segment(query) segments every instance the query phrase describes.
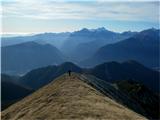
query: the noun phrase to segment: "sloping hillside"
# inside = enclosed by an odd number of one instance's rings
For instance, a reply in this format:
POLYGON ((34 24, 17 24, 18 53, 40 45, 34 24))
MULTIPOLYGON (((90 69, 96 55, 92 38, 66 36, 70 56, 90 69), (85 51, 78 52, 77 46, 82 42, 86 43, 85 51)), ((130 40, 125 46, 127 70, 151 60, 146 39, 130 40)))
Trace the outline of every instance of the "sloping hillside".
POLYGON ((128 96, 130 96, 130 98, 134 101, 138 102, 140 106, 144 109, 146 114, 147 114, 146 116, 151 119, 157 120, 160 119, 159 109, 160 107, 159 100, 160 102, 160 97, 156 94, 155 94, 149 89, 145 86, 141 84, 140 84, 137 82, 129 80, 123 81, 118 81, 114 83, 117 88, 128 96))
POLYGON ((32 93, 33 91, 32 89, 28 88, 25 86, 19 84, 13 81, 15 80, 11 79, 13 78, 9 76, 4 74, 1 74, 1 110, 4 110, 5 109, 12 104, 18 101, 19 100, 20 100, 24 97, 32 93))
POLYGON ((159 93, 160 90, 159 85, 160 87, 159 78, 159 72, 153 70, 148 68, 137 62, 132 60, 131 60, 120 63, 118 62, 107 62, 96 66, 92 69, 90 70, 90 74, 91 74, 101 79, 105 80, 109 82, 113 82, 119 80, 127 80, 131 79, 145 85, 146 86, 153 91, 159 93))
POLYGON ((4 111, 2 113, 2 120, 6 120, 10 119, 14 120, 21 119, 27 120, 44 119, 77 119, 75 118, 84 119, 127 119, 125 120, 132 119, 141 119, 141 120, 145 119, 145 118, 123 106, 117 103, 111 99, 105 96, 89 85, 82 81, 78 75, 73 73, 71 77, 70 77, 66 74, 65 74, 52 82, 48 85, 44 87, 36 92, 17 103, 13 105, 4 111))
POLYGON ((159 92, 159 72, 154 71, 140 64, 135 61, 130 61, 132 60, 121 63, 115 62, 108 62, 98 65, 93 68, 89 69, 84 69, 79 67, 75 64, 68 62, 66 62, 60 65, 56 66, 49 66, 32 70, 22 77, 19 80, 20 83, 30 87, 30 88, 34 89, 38 89, 43 86, 47 84, 57 77, 65 73, 69 70, 70 70, 77 73, 88 73, 97 77, 108 82, 113 82, 119 80, 125 80, 132 79, 143 84, 152 90, 152 91, 159 92))
POLYGON ((142 84, 139 83, 132 80, 125 80, 117 81, 113 83, 110 83, 104 80, 99 79, 94 76, 85 74, 81 74, 80 76, 79 74, 80 79, 86 82, 92 86, 105 95, 123 105, 126 106, 136 112, 150 119, 156 120, 160 118, 159 113, 159 96, 146 87, 142 84))
POLYGON ((141 63, 144 63, 142 64, 151 68, 154 68, 159 66, 159 52, 160 38, 159 40, 160 33, 159 35, 160 31, 159 29, 149 29, 141 32, 134 36, 116 43, 112 44, 108 44, 102 47, 90 58, 82 62, 81 61, 81 65, 86 66, 92 66, 108 61, 125 61, 130 59, 135 60, 141 63))
POLYGON ((74 64, 69 62, 66 62, 62 64, 57 66, 49 66, 41 68, 36 69, 31 71, 19 79, 19 81, 20 83, 30 87, 35 90, 38 89, 47 84, 57 77, 60 76, 65 73, 70 69, 75 72, 79 72, 78 73, 82 71, 82 69, 74 64))
POLYGON ((61 52, 55 47, 49 44, 46 44, 42 45, 35 42, 27 42, 25 43, 17 44, 15 45, 2 47, 2 72, 8 74, 23 74, 33 69, 49 65, 58 64, 63 63, 65 60, 65 58, 61 52))

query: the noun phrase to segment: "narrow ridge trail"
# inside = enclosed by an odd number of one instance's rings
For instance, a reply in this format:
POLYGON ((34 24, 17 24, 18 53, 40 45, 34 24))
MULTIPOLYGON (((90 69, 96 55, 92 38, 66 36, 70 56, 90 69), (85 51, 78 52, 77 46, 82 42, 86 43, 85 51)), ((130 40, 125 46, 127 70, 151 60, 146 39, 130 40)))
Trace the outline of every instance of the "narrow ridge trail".
POLYGON ((88 119, 86 120, 92 119, 90 120, 102 119, 117 120, 115 119, 124 120, 142 120, 146 119, 146 118, 119 104, 114 101, 108 97, 105 96, 98 91, 94 88, 81 80, 79 76, 79 74, 73 73, 72 74, 70 78, 67 73, 57 78, 53 81, 47 85, 35 92, 29 96, 26 97, 22 100, 16 103, 7 109, 2 112, 1 117, 2 115, 2 120, 44 120, 63 119, 67 120, 74 119, 88 119))

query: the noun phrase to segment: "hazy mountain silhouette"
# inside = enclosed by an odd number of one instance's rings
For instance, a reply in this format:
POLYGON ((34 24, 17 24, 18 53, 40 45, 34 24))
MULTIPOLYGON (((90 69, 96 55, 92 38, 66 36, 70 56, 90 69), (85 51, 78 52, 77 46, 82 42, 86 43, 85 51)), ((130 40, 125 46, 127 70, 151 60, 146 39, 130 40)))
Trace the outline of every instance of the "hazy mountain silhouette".
POLYGON ((2 53, 2 73, 16 74, 17 73, 24 73, 33 69, 36 68, 49 65, 59 64, 65 61, 65 57, 64 56, 58 49, 51 45, 47 44, 43 45, 33 42, 28 42, 24 43, 11 46, 2 47, 1 49, 2 53))
MULTIPOLYGON (((2 58, 7 59, 11 59, 7 56, 10 54, 14 54, 9 56, 12 56, 19 51, 23 52, 25 50, 18 50, 15 47, 31 43, 35 42, 40 45, 38 46, 44 47, 48 42, 47 47, 49 43, 60 49, 66 57, 68 59, 65 61, 70 61, 78 63, 78 64, 86 67, 87 66, 91 66, 108 61, 112 61, 113 60, 118 61, 122 61, 130 59, 134 59, 146 65, 156 67, 157 63, 156 58, 154 59, 153 57, 157 56, 157 53, 154 51, 157 50, 157 42, 152 42, 157 40, 146 40, 146 38, 154 38, 158 39, 156 30, 154 29, 147 30, 140 33, 128 31, 122 33, 118 33, 110 31, 102 27, 103 28, 93 29, 89 29, 85 28, 81 30, 70 33, 48 33, 38 34, 30 36, 12 37, 6 38, 2 38, 2 46, 6 47, 2 47, 2 58), (8 53, 3 53, 3 51, 8 51, 8 53), (147 32, 147 31, 151 31, 152 32, 147 32), (154 36, 154 32, 156 33, 154 36), (11 45, 9 46, 5 46, 7 45, 11 45), (27 42, 30 41, 32 42, 27 42), (17 44, 20 43, 22 44, 17 44), (150 54, 145 54, 148 53, 150 54)), ((55 53, 46 52, 44 57, 39 60, 44 59, 45 59, 45 57, 50 59, 42 60, 44 61, 40 67, 42 66, 55 64, 59 64, 59 62, 58 61, 53 59, 53 55, 55 58, 59 59, 59 57, 56 57, 55 53), (52 59, 52 62, 47 62, 52 59)), ((24 71, 23 69, 23 65, 22 65, 21 70, 15 70, 10 69, 9 72, 6 64, 7 73, 14 73, 14 71, 16 71, 15 73, 19 73, 19 72, 23 73, 29 68, 24 68, 24 71)), ((15 55, 14 59, 20 59, 25 58, 25 54, 27 57, 31 53, 26 53, 25 52, 24 57, 17 57, 17 55, 15 55)), ((44 51, 47 51, 47 48, 46 50, 42 50, 37 53, 37 56, 42 53, 41 57, 42 56, 44 51)), ((58 52, 58 56, 63 56, 62 53, 58 52)), ((57 60, 61 62, 60 63, 65 62, 62 60, 57 60)), ((33 50, 35 46, 33 44, 32 48, 33 50)), ((57 50, 48 50, 51 51, 59 51, 57 50)), ((24 48, 27 49, 26 51, 31 48, 24 48)), ((8 66, 12 66, 12 63, 11 65, 8 66)))
POLYGON ((96 52, 98 48, 102 47, 102 46, 110 43, 114 43, 130 37, 136 34, 136 32, 126 32, 125 34, 123 33, 118 33, 107 30, 106 29, 102 27, 103 28, 93 29, 89 29, 85 28, 79 31, 76 31, 70 34, 70 35, 64 43, 62 47, 62 51, 74 61, 78 61, 83 60, 90 56, 92 56, 92 54, 96 52))
POLYGON ((135 60, 149 67, 157 67, 159 66, 158 61, 159 63, 159 47, 160 43, 159 36, 160 38, 159 30, 155 29, 150 29, 143 31, 136 35, 132 37, 114 44, 110 44, 105 46, 101 48, 90 58, 82 62, 81 64, 85 66, 91 66, 108 61, 123 61, 131 59, 135 60))
POLYGON ((27 74, 20 78, 19 82, 22 84, 26 85, 34 89, 37 89, 47 84, 57 77, 65 73, 69 70, 76 72, 81 72, 82 70, 82 69, 72 63, 68 62, 66 62, 58 66, 49 66, 41 68, 36 69, 29 72, 27 74))
POLYGON ((72 63, 68 62, 62 64, 58 66, 50 66, 42 68, 39 68, 31 71, 22 77, 21 77, 19 81, 23 84, 29 86, 34 89, 37 89, 47 84, 55 78, 69 71, 70 69, 72 72, 76 72, 81 73, 81 72, 91 74, 95 76, 108 82, 113 82, 119 80, 125 80, 132 79, 143 84, 155 92, 158 92, 159 90, 159 72, 151 70, 152 69, 147 68, 140 64, 134 61, 128 61, 123 63, 113 62, 109 62, 98 65, 93 68, 87 69, 83 69, 72 63))
POLYGON ((25 36, 9 37, 2 37, 1 42, 2 40, 1 45, 4 46, 14 45, 27 42, 32 41, 43 44, 48 44, 46 43, 53 45, 58 48, 60 48, 62 45, 65 39, 67 39, 67 37, 68 37, 70 33, 66 32, 67 33, 44 33, 32 35, 25 36))

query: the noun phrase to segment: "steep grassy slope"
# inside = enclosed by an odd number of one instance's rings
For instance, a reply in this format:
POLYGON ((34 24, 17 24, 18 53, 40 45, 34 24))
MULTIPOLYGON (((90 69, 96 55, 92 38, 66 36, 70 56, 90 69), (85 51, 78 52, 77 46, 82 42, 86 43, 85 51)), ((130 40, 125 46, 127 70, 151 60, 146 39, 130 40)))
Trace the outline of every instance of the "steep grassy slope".
POLYGON ((145 86, 139 83, 134 81, 129 80, 127 81, 118 81, 114 83, 119 90, 126 94, 134 101, 138 102, 139 105, 144 109, 146 114, 147 114, 147 117, 154 119, 160 119, 160 113, 159 111, 160 107, 159 100, 160 102, 160 97, 156 94, 155 94, 149 89, 145 86))
POLYGON ((83 119, 121 119, 125 120, 131 119, 135 120, 136 119, 141 119, 141 120, 145 119, 145 118, 132 111, 125 107, 117 103, 111 99, 107 97, 106 97, 95 89, 81 80, 79 76, 76 74, 72 74, 71 78, 69 76, 65 74, 52 82, 48 85, 44 87, 36 92, 10 107, 4 111, 2 113, 2 120, 6 120, 10 119, 15 120, 22 119, 26 120, 47 119, 78 119, 76 118, 83 119))
POLYGON ((86 75, 82 74, 78 76, 83 80, 92 86, 105 95, 123 105, 126 106, 136 112, 150 119, 156 120, 160 118, 159 113, 159 96, 153 92, 145 86, 144 85, 137 82, 131 80, 127 80, 117 81, 113 83, 106 82, 105 80, 102 80, 95 77, 91 75, 86 75))

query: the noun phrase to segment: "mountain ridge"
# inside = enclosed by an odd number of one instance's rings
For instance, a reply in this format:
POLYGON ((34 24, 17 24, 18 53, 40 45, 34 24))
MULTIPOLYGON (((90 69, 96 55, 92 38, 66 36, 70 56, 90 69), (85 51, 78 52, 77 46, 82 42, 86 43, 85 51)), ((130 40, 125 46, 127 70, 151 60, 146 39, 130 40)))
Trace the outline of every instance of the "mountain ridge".
POLYGON ((35 69, 29 72, 25 75, 20 78, 19 81, 22 84, 27 84, 25 85, 32 87, 30 88, 36 89, 48 83, 55 78, 67 72, 70 70, 73 72, 81 73, 85 73, 93 75, 108 82, 112 82, 116 81, 132 79, 143 84, 149 88, 153 91, 158 92, 159 90, 159 82, 158 80, 159 76, 159 72, 152 70, 146 67, 135 61, 131 60, 130 61, 122 62, 123 63, 113 61, 111 62, 106 62, 102 64, 100 64, 92 68, 87 68, 89 69, 82 68, 75 64, 68 62, 66 62, 60 65, 54 66, 43 67, 41 68, 35 69), (39 81, 35 81, 36 78, 39 81))
POLYGON ((160 30, 158 29, 148 29, 143 31, 127 39, 114 43, 106 45, 105 45, 98 50, 93 56, 79 63, 83 66, 92 66, 108 61, 118 61, 120 62, 132 59, 144 64, 144 65, 149 67, 152 68, 157 67, 159 66, 158 62, 159 58, 159 48, 160 42, 159 38, 160 34, 160 30))
POLYGON ((2 112, 2 118, 3 120, 12 118, 13 120, 18 119, 72 119, 77 119, 75 118, 82 119, 117 119, 115 118, 122 119, 146 119, 146 118, 138 114, 119 104, 107 97, 100 93, 95 89, 83 82, 78 78, 77 79, 77 74, 72 73, 71 77, 70 77, 66 74, 63 75, 59 77, 51 83, 36 92, 20 101, 2 112), (30 111, 34 111, 35 112, 30 112, 30 111))
POLYGON ((72 33, 70 35, 63 44, 62 46, 62 50, 72 61, 77 62, 81 61, 82 60, 86 59, 86 56, 92 56, 92 54, 96 52, 98 49, 99 48, 107 44, 114 43, 130 37, 136 34, 131 32, 128 34, 127 32, 126 34, 110 31, 104 28, 92 29, 91 30, 86 28, 85 28, 80 30, 72 33), (95 45, 92 45, 93 44, 95 45))

